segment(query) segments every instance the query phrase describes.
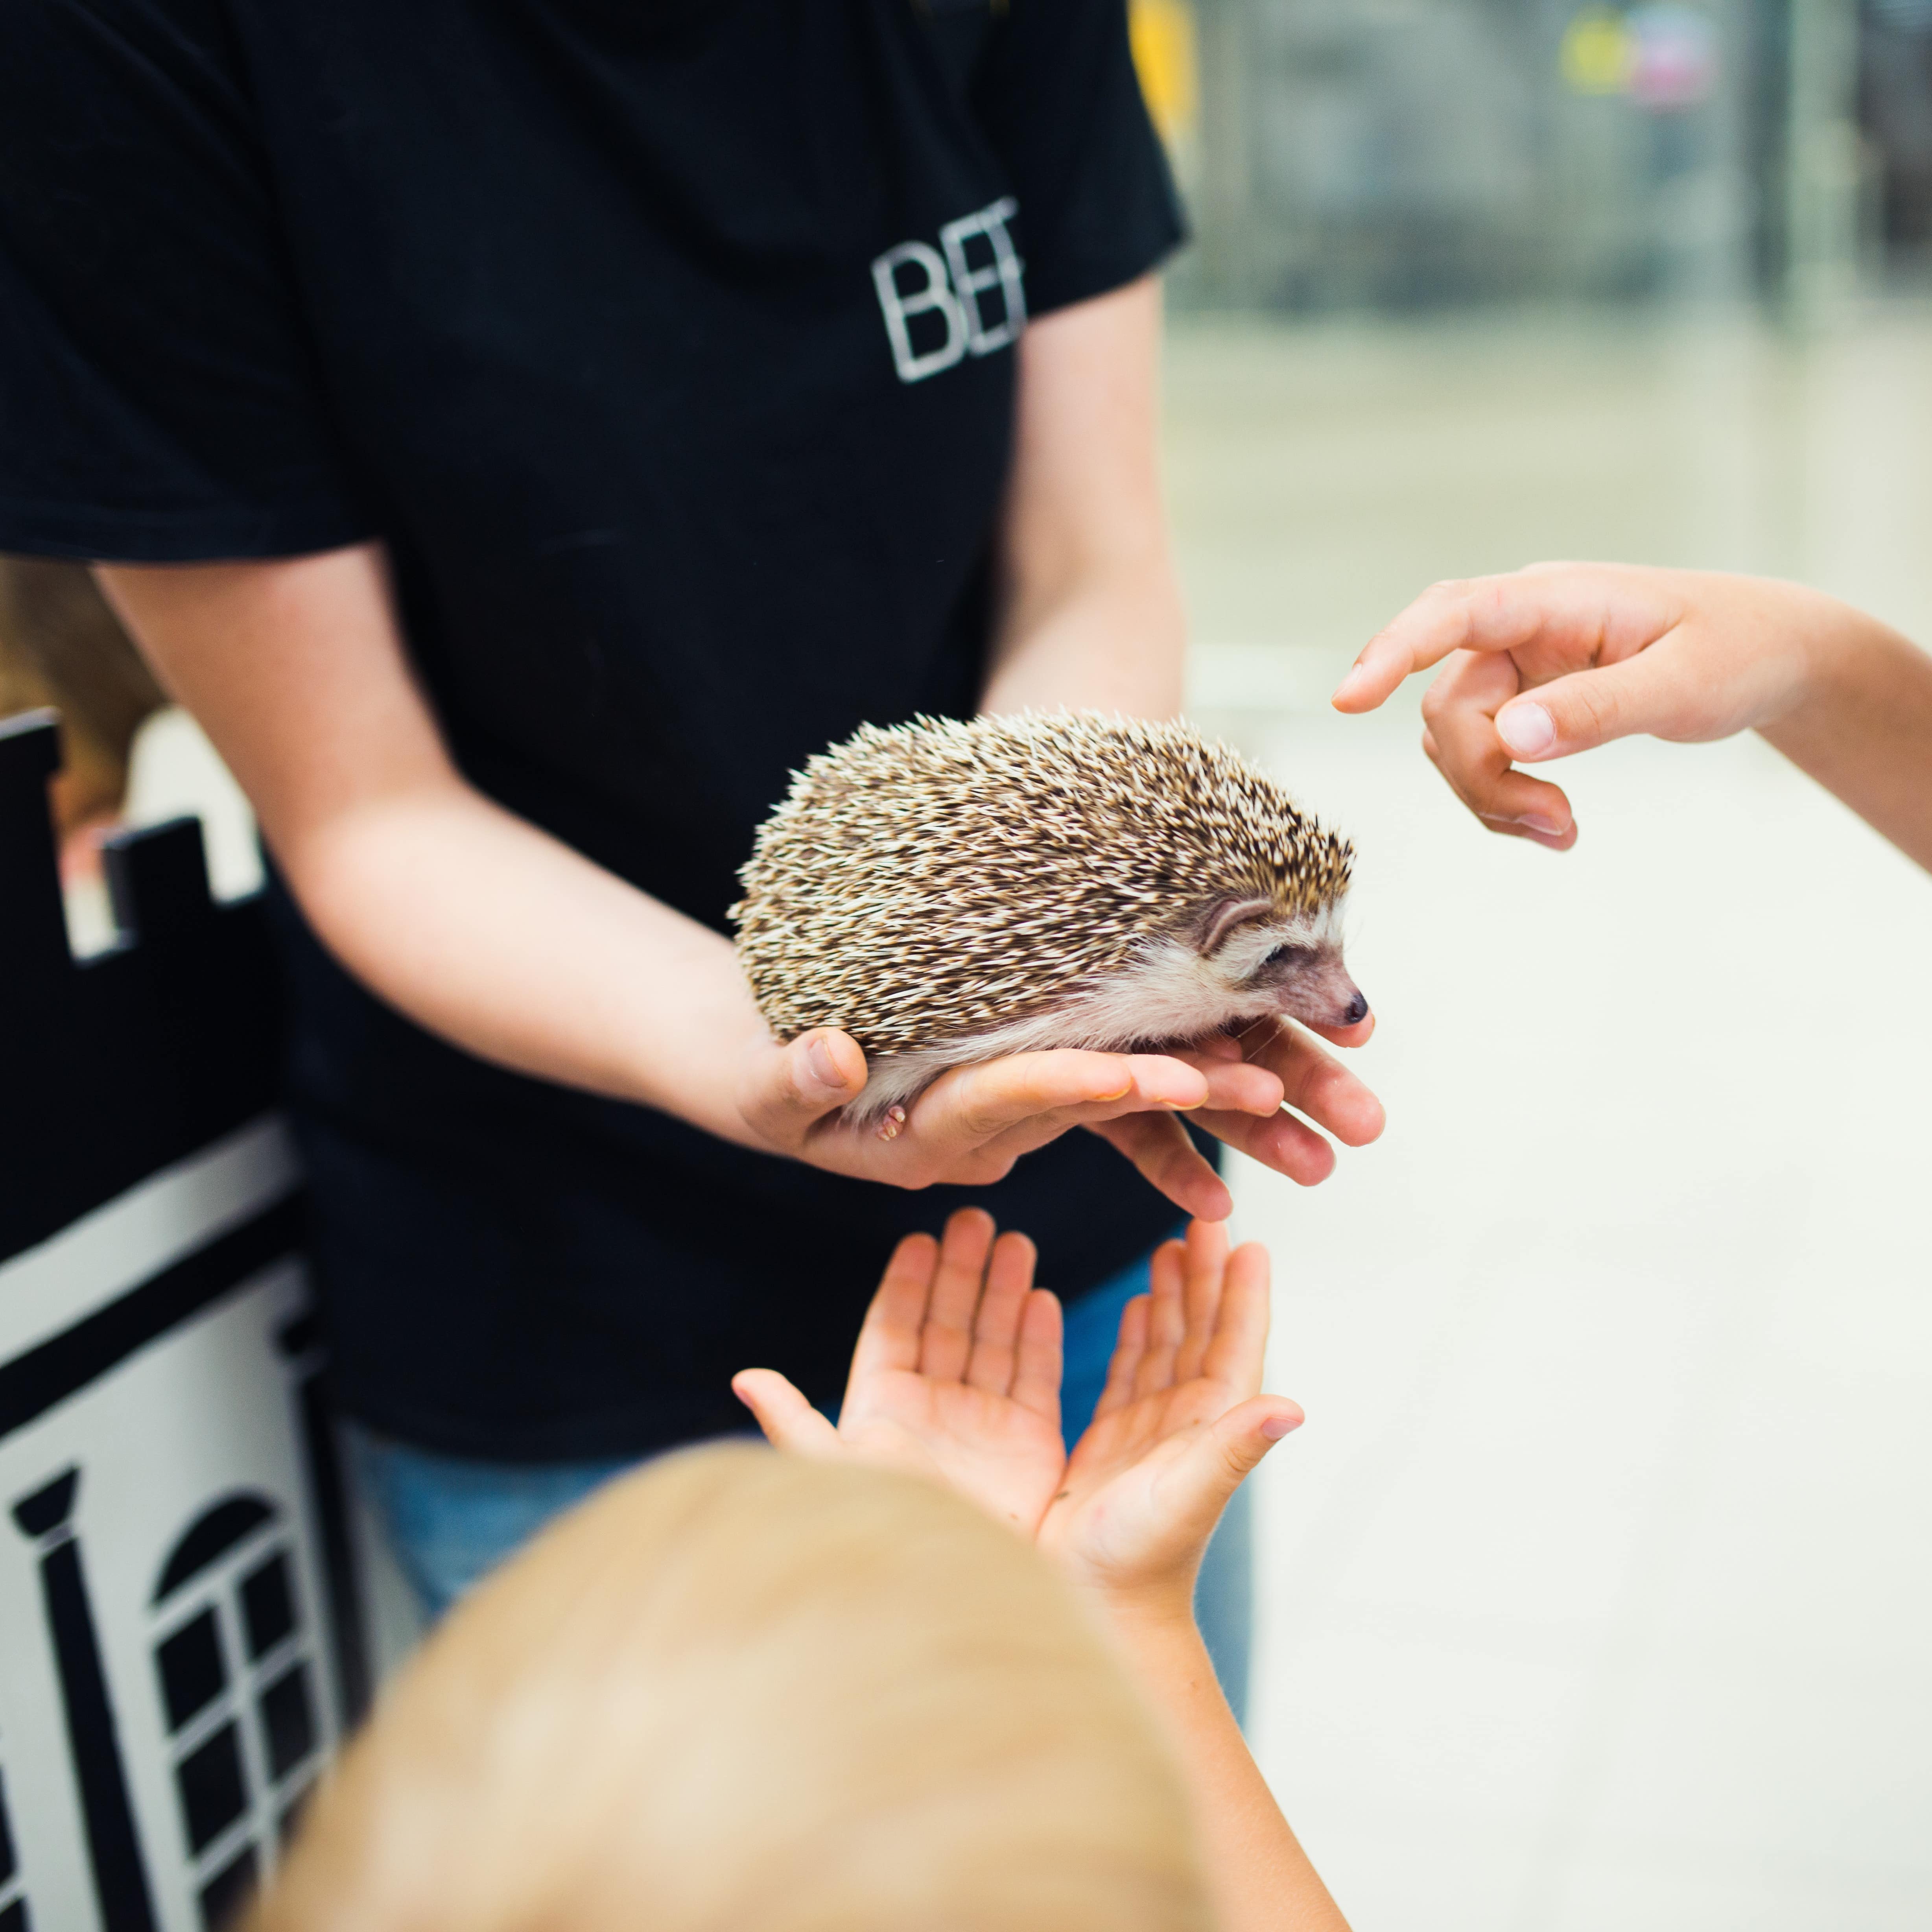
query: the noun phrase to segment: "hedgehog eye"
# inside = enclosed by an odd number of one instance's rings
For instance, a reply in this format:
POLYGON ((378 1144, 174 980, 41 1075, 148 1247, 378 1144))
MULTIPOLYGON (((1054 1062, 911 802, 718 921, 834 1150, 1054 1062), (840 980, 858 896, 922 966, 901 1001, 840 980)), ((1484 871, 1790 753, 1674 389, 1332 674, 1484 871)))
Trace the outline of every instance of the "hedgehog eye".
POLYGON ((1262 961, 1257 971, 1291 963, 1311 959, 1314 957, 1313 948, 1288 944, 1279 946, 1269 952, 1262 961))

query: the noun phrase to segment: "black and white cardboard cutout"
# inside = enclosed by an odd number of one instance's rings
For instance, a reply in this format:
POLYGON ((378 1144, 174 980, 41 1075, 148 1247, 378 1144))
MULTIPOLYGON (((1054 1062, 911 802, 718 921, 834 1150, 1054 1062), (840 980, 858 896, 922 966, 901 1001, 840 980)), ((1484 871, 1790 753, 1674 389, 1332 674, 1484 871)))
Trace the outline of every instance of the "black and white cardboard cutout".
POLYGON ((323 1357, 304 1267, 300 1172, 284 1126, 272 1112, 274 995, 256 905, 210 901, 194 820, 123 838, 109 856, 122 944, 100 959, 76 963, 66 949, 44 787, 55 759, 54 721, 44 713, 0 724, 0 998, 14 1020, 0 1058, 0 1932, 203 1932, 224 1924, 268 1870, 328 1754, 368 1701, 368 1648, 347 1510, 320 1381, 323 1357))

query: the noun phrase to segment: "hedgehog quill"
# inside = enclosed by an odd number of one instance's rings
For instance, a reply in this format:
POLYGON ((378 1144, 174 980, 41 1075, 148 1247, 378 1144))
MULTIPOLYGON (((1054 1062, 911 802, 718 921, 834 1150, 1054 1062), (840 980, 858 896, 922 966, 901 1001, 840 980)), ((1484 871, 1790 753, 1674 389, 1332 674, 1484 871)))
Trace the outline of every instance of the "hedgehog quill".
POLYGON ((1317 1025, 1348 1026, 1369 1011, 1344 962, 1340 922, 1354 850, 1236 752, 1183 724, 1078 713, 1031 714, 863 728, 808 761, 758 832, 735 908, 737 953, 764 1018, 781 1040, 824 1025, 850 1033, 867 1055, 868 1082, 844 1115, 894 1135, 910 1100, 947 1068, 1050 1047, 1144 1050, 1284 1014, 1317 1025))

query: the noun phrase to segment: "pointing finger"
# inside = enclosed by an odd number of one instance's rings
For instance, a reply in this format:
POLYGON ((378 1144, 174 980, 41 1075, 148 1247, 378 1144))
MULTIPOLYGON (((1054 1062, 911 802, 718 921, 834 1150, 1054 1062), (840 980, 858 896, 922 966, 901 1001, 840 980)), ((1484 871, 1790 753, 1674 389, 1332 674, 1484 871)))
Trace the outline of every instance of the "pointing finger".
POLYGON ((1471 647, 1474 628, 1468 583, 1453 580, 1432 585, 1368 643, 1330 699, 1334 708, 1351 715, 1373 710, 1382 704, 1408 676, 1438 662, 1456 650, 1471 647))
POLYGON ((1424 592, 1366 646, 1332 698, 1336 709, 1351 713, 1372 710, 1385 700, 1405 677, 1459 651, 1532 654, 1544 663, 1543 676, 1610 661, 1639 652, 1679 621, 1684 604, 1684 584, 1669 573, 1603 564, 1541 564, 1505 574, 1439 583, 1424 592))

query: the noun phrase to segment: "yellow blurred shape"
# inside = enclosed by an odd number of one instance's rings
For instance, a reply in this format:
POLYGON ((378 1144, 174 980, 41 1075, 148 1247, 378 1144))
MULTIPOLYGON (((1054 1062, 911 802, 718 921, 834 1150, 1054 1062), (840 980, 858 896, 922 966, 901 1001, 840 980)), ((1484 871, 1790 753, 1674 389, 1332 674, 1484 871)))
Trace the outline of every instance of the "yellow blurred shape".
POLYGON ((1576 93, 1591 95, 1609 95, 1623 92, 1628 86, 1636 52, 1634 37, 1622 14, 1605 9, 1592 9, 1576 14, 1564 32, 1559 51, 1559 68, 1564 82, 1576 93))
POLYGON ((1198 76, 1195 18, 1188 0, 1130 0, 1130 34, 1132 56, 1150 114, 1162 138, 1170 142, 1192 130, 1198 110, 1198 76))

